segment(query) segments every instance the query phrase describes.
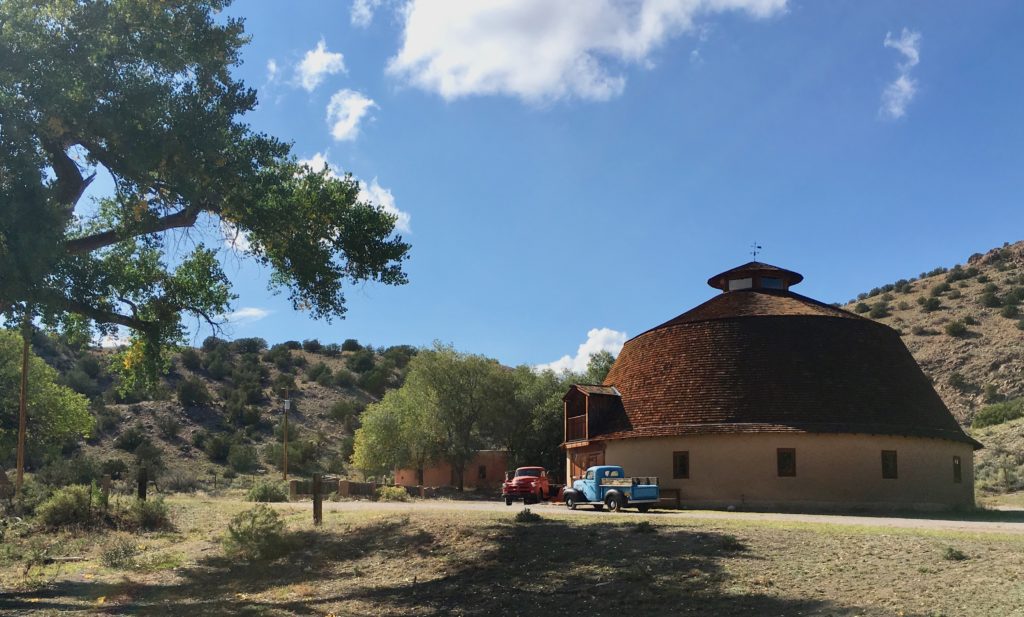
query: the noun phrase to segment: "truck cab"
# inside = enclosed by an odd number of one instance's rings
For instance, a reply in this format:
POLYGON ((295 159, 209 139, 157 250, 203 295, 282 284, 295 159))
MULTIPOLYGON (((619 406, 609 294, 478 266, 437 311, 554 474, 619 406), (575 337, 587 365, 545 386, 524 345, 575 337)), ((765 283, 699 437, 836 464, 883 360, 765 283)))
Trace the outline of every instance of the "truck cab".
POLYGON ((506 474, 506 479, 502 486, 502 496, 505 501, 506 505, 510 505, 515 501, 522 500, 526 503, 538 503, 551 496, 552 492, 546 470, 542 467, 528 466, 517 468, 513 474, 506 474))
POLYGON ((660 500, 660 491, 657 477, 626 477, 622 466, 603 465, 588 468, 583 477, 574 480, 572 488, 564 492, 564 501, 569 509, 575 509, 579 505, 591 505, 599 510, 605 507, 614 512, 624 507, 636 507, 641 512, 645 512, 660 500))

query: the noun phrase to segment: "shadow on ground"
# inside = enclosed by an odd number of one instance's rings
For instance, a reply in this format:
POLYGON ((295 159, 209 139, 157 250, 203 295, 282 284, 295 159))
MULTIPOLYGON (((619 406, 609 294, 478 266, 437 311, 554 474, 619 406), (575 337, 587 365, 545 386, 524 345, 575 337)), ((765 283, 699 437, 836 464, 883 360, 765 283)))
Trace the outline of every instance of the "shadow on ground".
POLYGON ((594 616, 632 614, 678 615, 835 616, 872 615, 876 612, 817 599, 782 598, 731 577, 726 570, 729 560, 759 560, 742 542, 726 534, 626 523, 581 524, 549 519, 531 523, 481 521, 477 526, 448 524, 439 518, 425 525, 400 515, 351 529, 292 534, 293 549, 288 556, 266 563, 237 563, 220 556, 206 558, 193 567, 182 569, 173 583, 127 581, 117 584, 65 581, 35 592, 0 595, 0 614, 25 614, 31 611, 87 614, 196 616, 203 615, 353 615, 370 613, 383 615, 564 615, 578 613, 594 616), (291 585, 307 590, 301 597, 288 593, 256 595, 291 585))

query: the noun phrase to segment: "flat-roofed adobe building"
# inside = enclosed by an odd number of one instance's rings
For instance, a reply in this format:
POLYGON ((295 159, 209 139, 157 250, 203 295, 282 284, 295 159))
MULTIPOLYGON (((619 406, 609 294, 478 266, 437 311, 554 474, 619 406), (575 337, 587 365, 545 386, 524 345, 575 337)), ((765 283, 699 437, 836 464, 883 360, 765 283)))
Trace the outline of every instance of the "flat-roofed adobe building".
POLYGON ((618 464, 634 475, 658 475, 663 489, 678 490, 682 504, 715 506, 892 507, 941 508, 973 504, 973 452, 982 446, 966 434, 935 391, 895 331, 885 325, 789 291, 804 278, 799 273, 753 261, 710 278, 708 284, 722 292, 705 303, 627 341, 602 385, 575 384, 565 396, 564 443, 568 478, 578 477, 591 464, 618 464))

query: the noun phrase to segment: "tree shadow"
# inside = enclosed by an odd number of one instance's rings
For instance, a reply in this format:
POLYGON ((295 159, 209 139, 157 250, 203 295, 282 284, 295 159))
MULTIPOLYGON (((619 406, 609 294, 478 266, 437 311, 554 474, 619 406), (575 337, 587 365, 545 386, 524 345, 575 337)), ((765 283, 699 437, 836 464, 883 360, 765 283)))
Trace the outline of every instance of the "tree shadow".
POLYGON ((550 519, 529 523, 486 520, 459 537, 455 528, 436 521, 426 527, 404 515, 352 529, 348 533, 307 531, 291 534, 292 552, 271 562, 238 562, 219 555, 202 559, 197 565, 180 571, 177 582, 166 584, 140 582, 106 583, 69 581, 57 583, 42 592, 0 594, 0 613, 25 614, 34 611, 97 612, 96 598, 104 597, 103 615, 290 615, 359 614, 371 606, 375 615, 446 615, 567 614, 580 611, 592 616, 619 615, 623 613, 689 615, 870 615, 872 611, 819 599, 782 598, 738 580, 725 569, 732 560, 760 560, 738 539, 725 533, 626 523, 582 524, 550 519), (253 598, 258 593, 288 585, 306 585, 316 592, 303 597, 253 598), (431 572, 403 570, 403 563, 426 557, 436 566, 431 572))

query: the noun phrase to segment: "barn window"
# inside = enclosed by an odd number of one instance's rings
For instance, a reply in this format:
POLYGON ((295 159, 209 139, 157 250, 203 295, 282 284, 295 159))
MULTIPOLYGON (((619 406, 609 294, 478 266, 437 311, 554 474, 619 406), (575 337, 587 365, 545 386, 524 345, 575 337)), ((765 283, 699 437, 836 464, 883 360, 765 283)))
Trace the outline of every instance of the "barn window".
POLYGON ((751 288, 753 284, 752 278, 741 278, 739 279, 733 279, 728 281, 728 287, 729 291, 745 289, 751 288))
POLYGON ((796 477, 796 456, 795 449, 791 448, 779 448, 777 451, 777 469, 779 477, 796 477))
POLYGON ((487 473, 487 469, 485 465, 480 465, 478 468, 478 479, 482 480, 486 479, 487 473))
POLYGON ((961 460, 959 456, 953 456, 953 477, 954 483, 962 483, 962 471, 961 460))
POLYGON ((882 479, 898 479, 897 455, 897 451, 893 450, 884 450, 881 452, 882 472, 882 479))
POLYGON ((673 453, 673 479, 689 479, 689 455, 688 451, 678 451, 673 453))
POLYGON ((782 289, 783 287, 782 279, 774 277, 760 277, 760 283, 762 288, 771 289, 782 289))

